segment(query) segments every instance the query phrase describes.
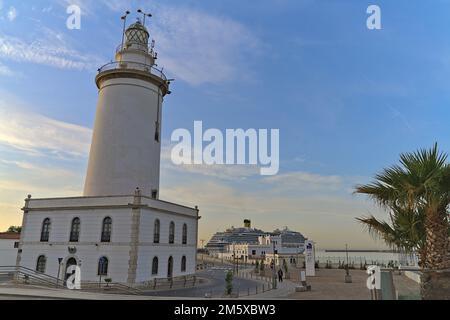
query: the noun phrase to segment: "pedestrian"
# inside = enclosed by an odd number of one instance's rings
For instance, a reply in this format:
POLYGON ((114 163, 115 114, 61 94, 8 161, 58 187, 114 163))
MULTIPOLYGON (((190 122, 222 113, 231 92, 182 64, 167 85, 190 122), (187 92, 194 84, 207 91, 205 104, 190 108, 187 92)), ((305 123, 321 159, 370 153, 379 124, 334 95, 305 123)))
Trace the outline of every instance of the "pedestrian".
POLYGON ((284 274, 282 270, 280 269, 279 268, 278 274, 279 282, 283 282, 283 278, 284 274))

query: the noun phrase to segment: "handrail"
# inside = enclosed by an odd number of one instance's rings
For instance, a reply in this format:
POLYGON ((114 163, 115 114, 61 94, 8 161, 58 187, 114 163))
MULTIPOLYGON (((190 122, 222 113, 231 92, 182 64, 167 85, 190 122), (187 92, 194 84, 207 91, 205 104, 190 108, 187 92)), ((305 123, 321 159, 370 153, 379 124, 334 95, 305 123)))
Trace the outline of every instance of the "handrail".
MULTIPOLYGON (((29 268, 20 266, 0 266, 0 273, 9 273, 13 274, 22 278, 28 277, 28 281, 29 280, 42 284, 53 287, 67 289, 66 285, 66 281, 43 273, 41 273, 29 268)), ((98 288, 103 289, 107 287, 136 295, 142 294, 142 291, 136 288, 131 287, 121 283, 101 283, 85 281, 82 281, 81 286, 83 290, 90 290, 98 288)))
POLYGON ((10 266, 0 266, 0 273, 6 273, 13 274, 17 277, 22 276, 26 280, 30 280, 53 287, 60 288, 65 288, 65 281, 49 275, 35 271, 35 270, 24 267, 10 266))
POLYGON ((82 290, 89 290, 91 291, 97 289, 101 290, 106 288, 115 289, 136 295, 142 294, 142 291, 136 288, 120 283, 102 283, 91 281, 85 281, 81 283, 82 290))
POLYGON ((163 72, 163 71, 158 69, 151 65, 137 62, 125 61, 115 61, 117 62, 112 62, 105 65, 98 69, 98 72, 101 73, 107 71, 125 69, 135 70, 147 72, 151 74, 161 78, 165 81, 167 81, 167 78, 163 72))
POLYGON ((44 278, 50 279, 56 282, 62 282, 62 280, 57 278, 37 271, 26 267, 20 266, 0 266, 0 272, 7 272, 11 273, 16 272, 21 272, 25 274, 30 274, 44 278))
POLYGON ((154 52, 153 47, 149 45, 145 45, 139 42, 135 41, 128 41, 123 44, 119 44, 116 49, 116 53, 118 53, 123 50, 127 50, 129 49, 136 50, 140 51, 147 52, 152 55, 154 54, 154 52), (132 45, 136 45, 137 47, 138 48, 135 47, 131 48, 132 45))

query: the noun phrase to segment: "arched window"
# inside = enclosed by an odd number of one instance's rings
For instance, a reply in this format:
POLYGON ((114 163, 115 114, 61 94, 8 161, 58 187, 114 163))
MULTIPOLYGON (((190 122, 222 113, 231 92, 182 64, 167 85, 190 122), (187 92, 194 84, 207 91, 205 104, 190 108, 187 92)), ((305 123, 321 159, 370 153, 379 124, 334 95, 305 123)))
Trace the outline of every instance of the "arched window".
POLYGON ((157 275, 158 273, 159 261, 157 257, 155 257, 153 258, 152 267, 152 275, 157 275))
POLYGON ((111 240, 112 224, 112 220, 110 217, 106 217, 103 221, 102 229, 101 242, 110 242, 111 240))
POLYGON ((72 221, 71 227, 70 238, 69 242, 78 242, 79 240, 80 228, 81 222, 79 218, 74 218, 72 221))
POLYGON ((185 245, 187 244, 187 224, 185 224, 183 225, 182 236, 182 244, 185 245))
POLYGON ((181 262, 181 272, 186 272, 186 265, 187 263, 186 256, 183 256, 181 262))
POLYGON ((169 244, 174 244, 175 240, 175 223, 173 222, 170 223, 169 232, 169 244))
POLYGON ((160 242, 160 221, 157 219, 154 224, 154 242, 155 244, 159 244, 160 242))
POLYGON ((100 276, 104 276, 108 275, 108 266, 109 262, 108 258, 104 257, 102 257, 99 259, 98 266, 98 275, 100 276))
POLYGON ((41 232, 41 237, 40 241, 43 242, 47 242, 49 241, 49 237, 51 224, 51 220, 48 218, 46 218, 43 222, 41 232))
POLYGON ((47 260, 45 256, 44 255, 40 255, 37 260, 36 271, 41 273, 45 273, 46 268, 46 264, 47 260))
POLYGON ((173 276, 173 258, 171 255, 168 260, 168 269, 167 278, 171 279, 173 276))

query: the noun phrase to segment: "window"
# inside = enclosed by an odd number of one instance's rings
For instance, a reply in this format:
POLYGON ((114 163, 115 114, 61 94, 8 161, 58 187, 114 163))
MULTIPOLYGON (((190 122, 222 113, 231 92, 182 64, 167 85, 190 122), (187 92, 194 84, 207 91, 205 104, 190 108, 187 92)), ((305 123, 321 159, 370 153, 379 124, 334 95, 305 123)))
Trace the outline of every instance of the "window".
POLYGON ((160 221, 157 219, 154 224, 154 242, 155 244, 159 244, 160 242, 160 221))
POLYGON ((14 245, 15 250, 16 249, 19 248, 20 242, 15 242, 14 245))
POLYGON ((175 226, 174 222, 172 222, 170 223, 169 232, 169 244, 174 244, 175 240, 175 226))
POLYGON ((79 240, 80 229, 80 225, 81 223, 79 218, 74 218, 72 221, 71 227, 70 238, 69 242, 78 242, 79 240))
POLYGON ((104 257, 102 257, 99 259, 98 266, 98 275, 101 276, 106 276, 108 273, 108 266, 109 262, 108 258, 104 257))
POLYGON ((51 222, 49 218, 46 218, 43 222, 41 232, 41 242, 48 242, 49 240, 49 236, 50 232, 51 222))
POLYGON ((252 250, 252 255, 256 255, 256 250, 252 250))
POLYGON ((152 199, 157 199, 158 197, 158 190, 154 189, 153 191, 152 189, 152 199))
POLYGON ((182 233, 183 231, 182 238, 182 244, 185 245, 187 244, 187 224, 184 224, 183 227, 182 233))
POLYGON ((110 217, 106 217, 103 221, 102 229, 101 242, 110 242, 111 240, 112 223, 112 219, 110 217))
POLYGON ((183 256, 181 262, 181 272, 186 272, 186 256, 183 256))
POLYGON ((153 258, 152 267, 152 275, 157 275, 158 273, 159 262, 157 257, 155 257, 153 258))
POLYGON ((46 265, 47 258, 43 255, 42 255, 38 257, 36 268, 36 271, 40 273, 45 273, 46 265))

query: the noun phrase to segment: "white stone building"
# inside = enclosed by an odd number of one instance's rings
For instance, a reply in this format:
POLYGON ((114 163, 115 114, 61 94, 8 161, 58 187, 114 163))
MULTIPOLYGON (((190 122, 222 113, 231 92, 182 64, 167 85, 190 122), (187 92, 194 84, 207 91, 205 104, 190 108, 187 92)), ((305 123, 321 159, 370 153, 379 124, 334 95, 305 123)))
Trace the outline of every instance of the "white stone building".
POLYGON ((19 246, 20 234, 11 232, 7 232, 5 233, 0 233, 0 266, 15 266, 19 246))
POLYGON ((30 196, 25 201, 22 232, 16 264, 62 279, 68 279, 68 266, 77 265, 81 268, 81 280, 98 282, 109 278, 114 282, 136 285, 157 279, 191 275, 195 273, 199 212, 197 208, 190 208, 160 200, 159 195, 162 106, 165 95, 170 93, 169 88, 170 83, 162 72, 155 68, 156 55, 149 45, 149 32, 139 21, 126 29, 123 43, 118 47, 115 61, 99 69, 96 81, 99 91, 97 111, 83 197, 72 198, 35 199, 30 196))

